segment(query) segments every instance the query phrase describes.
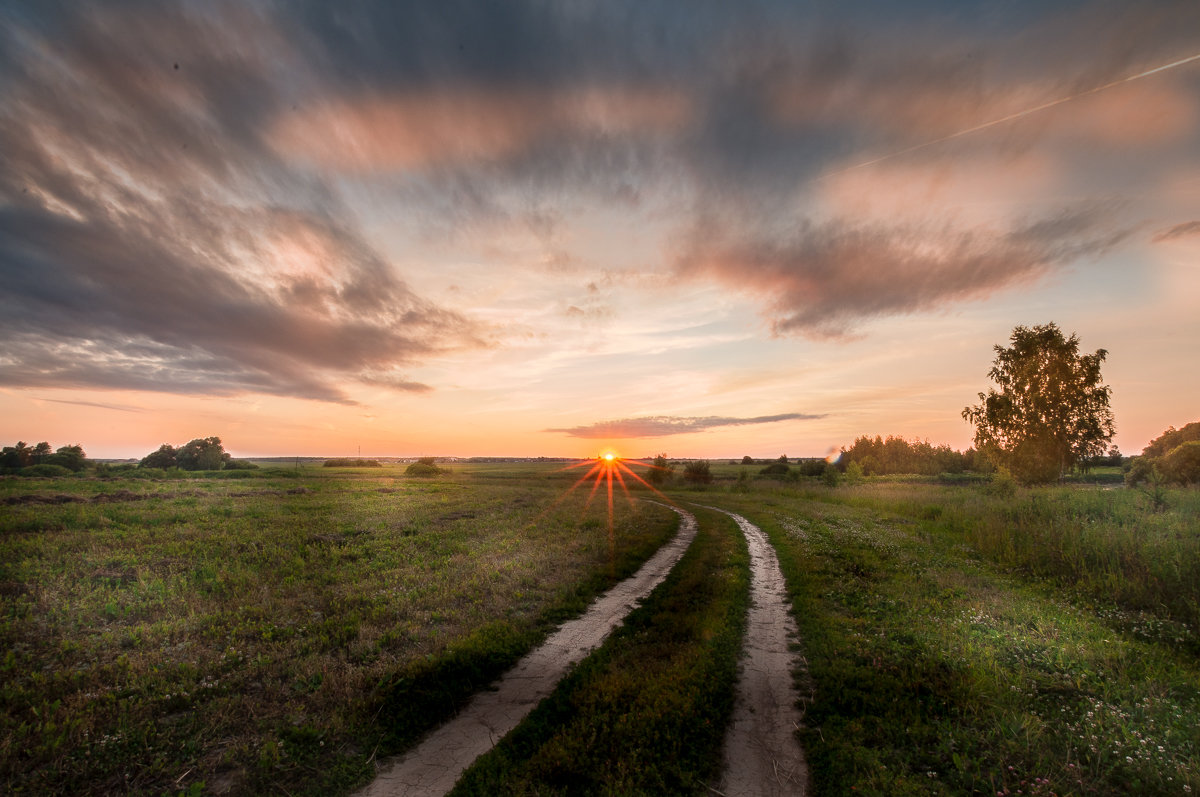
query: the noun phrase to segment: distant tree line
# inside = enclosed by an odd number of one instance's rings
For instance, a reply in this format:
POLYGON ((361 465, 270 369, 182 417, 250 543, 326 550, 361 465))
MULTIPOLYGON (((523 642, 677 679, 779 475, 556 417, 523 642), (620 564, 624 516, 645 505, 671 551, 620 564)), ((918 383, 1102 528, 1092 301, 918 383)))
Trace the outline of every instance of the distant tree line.
POLYGON ((383 467, 379 460, 356 458, 334 458, 325 461, 322 467, 340 467, 379 468, 383 467))
POLYGON ((896 436, 876 437, 860 436, 848 449, 842 448, 839 464, 843 471, 852 463, 858 463, 865 475, 912 474, 935 475, 946 473, 961 473, 965 471, 988 471, 992 469, 990 463, 973 448, 961 453, 947 445, 932 445, 926 440, 909 440, 896 436))
POLYGON ((29 471, 27 475, 55 475, 60 471, 79 472, 91 464, 81 445, 75 444, 52 449, 51 445, 44 441, 31 447, 21 440, 14 445, 3 447, 0 451, 0 469, 7 473, 21 472, 31 468, 37 471, 29 471))

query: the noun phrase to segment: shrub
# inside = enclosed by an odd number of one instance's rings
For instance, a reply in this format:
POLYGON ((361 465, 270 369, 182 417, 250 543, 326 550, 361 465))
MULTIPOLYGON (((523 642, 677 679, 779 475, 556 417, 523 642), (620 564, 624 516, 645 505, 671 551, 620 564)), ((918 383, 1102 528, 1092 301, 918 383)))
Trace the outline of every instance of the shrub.
POLYGON ((69 476, 73 474, 72 470, 61 465, 53 464, 37 464, 24 467, 18 471, 18 475, 28 477, 56 477, 69 476))
POLYGON ((790 472, 790 468, 786 463, 780 462, 774 462, 760 469, 759 474, 767 476, 785 476, 790 472))
POLYGON ((802 461, 798 466, 799 473, 804 476, 811 477, 821 477, 825 472, 827 463, 824 459, 818 458, 816 459, 810 459, 802 461))
POLYGON ((1154 458, 1147 456, 1132 457, 1126 464, 1125 482, 1127 486, 1134 487, 1150 478, 1154 470, 1155 462, 1154 458))
POLYGON ((839 484, 841 477, 841 473, 836 464, 832 462, 825 462, 822 475, 822 479, 825 484, 830 487, 835 487, 839 484))
POLYGON ((993 475, 986 489, 987 494, 1002 498, 1013 498, 1016 494, 1018 485, 1016 480, 1010 471, 1004 467, 999 467, 993 475))
POLYGON ((690 462, 685 465, 683 475, 684 479, 690 483, 701 485, 710 484, 713 480, 709 462, 706 460, 699 460, 690 462))
POLYGON ((431 463, 424 462, 420 460, 411 464, 406 468, 405 473, 408 476, 427 477, 437 476, 443 472, 441 468, 431 463))
POLYGON ((240 459, 230 459, 225 465, 225 470, 250 470, 259 469, 258 465, 248 460, 240 459))
POLYGON ((647 470, 646 478, 651 485, 662 485, 671 481, 674 475, 674 465, 668 461, 665 453, 661 453, 652 460, 651 467, 647 470))

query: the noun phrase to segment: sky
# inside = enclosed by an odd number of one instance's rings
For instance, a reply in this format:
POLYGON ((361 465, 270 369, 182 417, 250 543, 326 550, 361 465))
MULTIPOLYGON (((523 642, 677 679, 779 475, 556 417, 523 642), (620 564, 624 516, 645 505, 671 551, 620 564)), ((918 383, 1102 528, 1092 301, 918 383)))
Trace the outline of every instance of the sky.
POLYGON ((863 435, 896 435, 966 449, 974 433, 960 413, 990 387, 991 360, 1017 327, 1055 322, 1087 352, 1103 349, 1120 450, 1134 454, 1166 429, 1200 419, 1200 4, 1193 2, 558 2, 37 2, 0 2, 0 442, 80 443, 95 458, 140 457, 163 444, 216 435, 235 456, 592 456, 609 448, 625 456, 720 457, 823 456, 863 435))

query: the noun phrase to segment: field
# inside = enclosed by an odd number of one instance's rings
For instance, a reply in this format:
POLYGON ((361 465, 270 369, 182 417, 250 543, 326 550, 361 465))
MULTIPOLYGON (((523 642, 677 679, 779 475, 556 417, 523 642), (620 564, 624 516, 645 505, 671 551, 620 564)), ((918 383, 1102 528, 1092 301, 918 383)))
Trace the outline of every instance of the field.
MULTIPOLYGON (((579 474, 543 464, 460 466, 434 479, 406 478, 401 469, 267 469, 154 480, 123 478, 7 479, 0 482, 0 592, 4 657, 0 682, 0 782, 13 793, 337 793, 364 784, 381 758, 404 749, 599 592, 629 573, 675 531, 677 517, 668 508, 617 494, 610 528, 605 492, 567 491, 579 474)), ((780 555, 801 632, 807 727, 802 733, 816 793, 1183 794, 1200 787, 1200 494, 1171 490, 1163 512, 1137 492, 1097 484, 1035 489, 891 479, 838 484, 738 478, 743 469, 722 465, 707 489, 671 484, 667 496, 698 514, 701 534, 666 583, 510 737, 468 772, 456 793, 705 793, 713 781, 746 603, 746 549, 733 522, 690 501, 736 510, 766 530, 780 555)))

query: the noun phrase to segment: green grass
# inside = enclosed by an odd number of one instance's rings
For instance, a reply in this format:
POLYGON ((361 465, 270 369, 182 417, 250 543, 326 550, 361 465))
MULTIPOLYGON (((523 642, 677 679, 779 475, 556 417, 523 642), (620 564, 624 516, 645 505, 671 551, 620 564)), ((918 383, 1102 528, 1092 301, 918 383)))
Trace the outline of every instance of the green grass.
POLYGON ((397 751, 512 662, 562 618, 583 608, 592 596, 634 569, 675 530, 675 515, 661 506, 618 504, 611 540, 602 500, 585 510, 582 491, 561 502, 563 479, 484 481, 457 473, 431 480, 405 480, 396 468, 349 470, 256 470, 241 478, 0 480, 0 767, 0 779, 9 793, 174 793, 195 787, 230 793, 326 794, 369 779, 375 758, 397 751))
POLYGON ((732 693, 748 602, 748 558, 744 539, 729 517, 701 511, 698 536, 677 567, 598 652, 587 658, 521 726, 467 771, 453 795, 650 794, 706 794, 718 778, 723 734, 732 706, 732 693))
MULTIPOLYGON (((1183 794, 1200 787, 1200 672, 1190 641, 1193 628, 1171 619, 1172 609, 1162 605, 1151 612, 1124 601, 1142 602, 1141 579, 1101 601, 1096 600, 1101 579, 1118 588, 1139 573, 1135 550, 1188 551, 1199 532, 1194 513, 1163 518, 1138 509, 1134 495, 1111 495, 1094 487, 1022 492, 1006 504, 1009 512, 979 489, 930 485, 863 484, 834 490, 767 490, 754 495, 722 495, 721 502, 760 524, 770 534, 786 571, 815 692, 808 706, 804 737, 817 794, 1183 794), (1084 567, 1036 566, 1039 556, 1026 552, 1025 558, 1008 559, 1005 550, 989 551, 994 525, 1011 524, 1009 536, 1025 532, 1036 540, 1018 544, 1045 551, 1068 545, 1078 522, 1093 530, 1095 551, 1124 550, 1129 570, 1106 564, 1103 576, 1084 567), (1126 548, 1122 522, 1150 548, 1126 548), (1046 521, 1037 533, 1033 517, 1046 521)), ((1180 492, 1175 506, 1186 506, 1194 497, 1180 492)))
MULTIPOLYGON (((567 491, 585 471, 548 463, 454 465, 434 479, 405 479, 402 465, 371 469, 278 468, 211 474, 0 479, 0 781, 7 793, 343 793, 370 778, 375 760, 404 749, 599 592, 637 567, 677 527, 674 512, 617 497, 611 539, 604 495, 567 491)), ((812 682, 803 738, 817 794, 1181 794, 1200 788, 1200 492, 1170 489, 1163 512, 1137 491, 1095 484, 1006 491, 993 485, 891 477, 838 486, 737 477, 742 466, 724 466, 702 497, 747 516, 770 534, 789 582, 812 682)), ((736 528, 726 516, 700 513, 700 534, 679 567, 594 657, 583 662, 513 736, 469 771, 462 793, 703 793, 715 780, 746 602, 746 553, 736 528)), ((676 483, 681 500, 696 491, 676 483)))

